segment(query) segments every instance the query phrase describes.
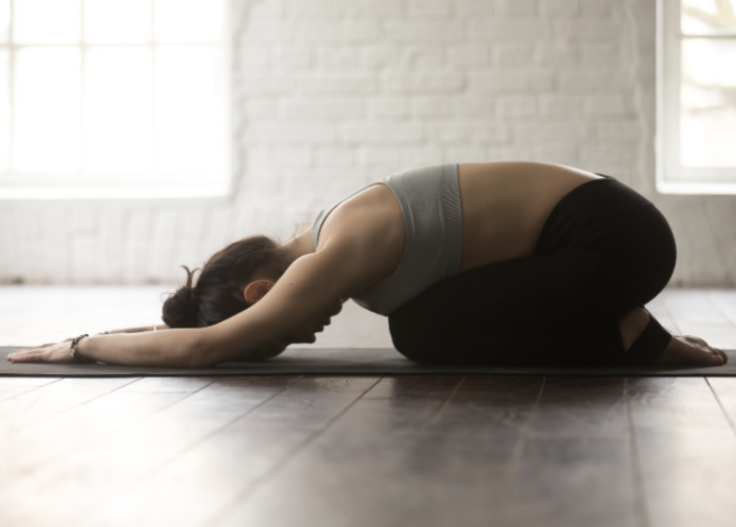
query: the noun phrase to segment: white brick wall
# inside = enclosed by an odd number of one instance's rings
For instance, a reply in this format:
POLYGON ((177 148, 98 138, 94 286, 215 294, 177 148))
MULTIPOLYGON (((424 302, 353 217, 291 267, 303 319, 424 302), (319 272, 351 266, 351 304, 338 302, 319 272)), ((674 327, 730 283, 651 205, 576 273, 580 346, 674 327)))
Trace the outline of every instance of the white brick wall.
POLYGON ((318 210, 390 172, 433 163, 525 159, 559 162, 614 175, 659 204, 676 231, 680 256, 674 282, 682 285, 736 285, 736 201, 733 197, 659 196, 654 191, 654 3, 650 0, 233 0, 234 143, 239 161, 237 194, 230 204, 205 205, 200 203, 123 205, 46 203, 0 203, 0 282, 57 283, 149 283, 173 281, 179 264, 196 266, 226 242, 260 231, 285 237, 312 219, 318 210))

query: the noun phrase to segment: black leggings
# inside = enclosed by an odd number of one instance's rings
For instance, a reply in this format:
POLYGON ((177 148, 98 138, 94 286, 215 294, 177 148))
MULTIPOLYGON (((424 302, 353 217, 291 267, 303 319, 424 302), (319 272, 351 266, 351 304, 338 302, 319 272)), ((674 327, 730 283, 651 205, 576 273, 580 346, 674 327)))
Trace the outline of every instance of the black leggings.
POLYGON ((579 185, 556 205, 545 224, 532 256, 509 260, 466 271, 436 284, 389 315, 390 332, 396 349, 414 361, 439 364, 533 365, 537 366, 594 365, 637 365, 654 363, 671 337, 652 316, 645 345, 632 346, 631 353, 624 351, 618 321, 627 312, 652 300, 667 284, 674 269, 676 257, 675 240, 666 219, 648 200, 615 179, 607 176, 579 185))

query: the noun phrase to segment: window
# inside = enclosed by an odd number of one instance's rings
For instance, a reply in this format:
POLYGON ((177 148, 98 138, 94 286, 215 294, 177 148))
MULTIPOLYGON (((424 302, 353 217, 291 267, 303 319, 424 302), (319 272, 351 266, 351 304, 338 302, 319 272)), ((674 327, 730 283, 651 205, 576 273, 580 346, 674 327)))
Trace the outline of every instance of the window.
POLYGON ((660 0, 660 31, 658 103, 658 190, 670 193, 736 193, 736 0, 660 0))
POLYGON ((213 196, 226 193, 230 184, 228 101, 228 36, 225 21, 224 0, 0 0, 0 198, 213 196))

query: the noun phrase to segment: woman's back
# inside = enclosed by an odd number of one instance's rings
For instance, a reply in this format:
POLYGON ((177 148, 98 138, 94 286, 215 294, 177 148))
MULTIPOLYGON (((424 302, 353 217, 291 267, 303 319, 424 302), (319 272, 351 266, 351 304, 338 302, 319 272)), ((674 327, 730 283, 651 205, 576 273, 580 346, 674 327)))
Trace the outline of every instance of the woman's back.
MULTIPOLYGON (((560 199, 576 187, 599 176, 572 168, 549 164, 525 162, 498 162, 500 163, 458 164, 459 193, 462 206, 462 254, 458 272, 500 261, 522 257, 532 254, 544 222, 560 199)), ((353 250, 359 254, 360 275, 367 277, 351 296, 369 293, 383 287, 398 267, 405 249, 407 228, 401 206, 394 191, 383 185, 375 185, 367 188, 341 203, 327 217, 319 233, 317 248, 349 239, 353 250)))

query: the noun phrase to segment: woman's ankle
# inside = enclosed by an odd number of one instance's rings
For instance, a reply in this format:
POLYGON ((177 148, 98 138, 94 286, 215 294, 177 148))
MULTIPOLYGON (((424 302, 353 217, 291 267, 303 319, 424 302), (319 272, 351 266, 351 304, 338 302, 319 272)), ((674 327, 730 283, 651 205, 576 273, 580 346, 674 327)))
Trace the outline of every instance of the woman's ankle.
POLYGON ((637 307, 626 313, 618 322, 621 334, 622 341, 625 351, 628 351, 630 348, 646 328, 649 322, 650 314, 645 309, 637 307))

